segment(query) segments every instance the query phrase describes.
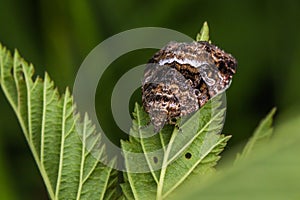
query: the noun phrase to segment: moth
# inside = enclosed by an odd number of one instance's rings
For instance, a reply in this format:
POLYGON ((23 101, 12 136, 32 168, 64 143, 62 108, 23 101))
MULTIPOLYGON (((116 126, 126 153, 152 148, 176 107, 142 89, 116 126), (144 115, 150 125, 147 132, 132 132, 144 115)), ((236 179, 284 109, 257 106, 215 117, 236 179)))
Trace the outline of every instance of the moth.
POLYGON ((203 41, 195 42, 189 43, 170 42, 152 56, 146 66, 142 83, 142 100, 145 111, 149 114, 151 122, 156 133, 167 123, 174 124, 179 117, 188 115, 196 111, 200 108, 210 99, 220 93, 225 91, 230 85, 237 68, 237 61, 232 55, 227 53, 211 43, 203 41))

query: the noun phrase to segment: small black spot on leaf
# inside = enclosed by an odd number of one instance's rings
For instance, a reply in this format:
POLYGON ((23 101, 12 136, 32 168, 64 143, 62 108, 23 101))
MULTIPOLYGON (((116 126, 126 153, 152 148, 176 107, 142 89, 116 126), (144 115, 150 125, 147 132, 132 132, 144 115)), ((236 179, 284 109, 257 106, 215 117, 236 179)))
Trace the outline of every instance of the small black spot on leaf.
POLYGON ((156 165, 158 161, 158 158, 157 157, 153 157, 153 160, 156 165))
POLYGON ((188 153, 185 154, 185 158, 188 159, 190 159, 192 156, 192 154, 188 152, 188 153))

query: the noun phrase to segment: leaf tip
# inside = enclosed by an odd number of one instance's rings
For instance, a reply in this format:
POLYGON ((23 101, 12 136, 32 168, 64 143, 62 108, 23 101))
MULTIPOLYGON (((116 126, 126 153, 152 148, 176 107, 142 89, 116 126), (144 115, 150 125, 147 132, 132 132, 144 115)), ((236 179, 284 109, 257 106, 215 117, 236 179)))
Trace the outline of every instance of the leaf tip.
POLYGON ((69 89, 68 85, 65 90, 65 94, 67 97, 71 97, 70 87, 69 89))
POLYGON ((207 21, 205 21, 202 26, 201 30, 200 31, 197 35, 196 37, 196 41, 209 41, 209 27, 207 21))
POLYGON ((271 115, 273 117, 277 111, 277 107, 273 107, 269 113, 269 115, 271 115))

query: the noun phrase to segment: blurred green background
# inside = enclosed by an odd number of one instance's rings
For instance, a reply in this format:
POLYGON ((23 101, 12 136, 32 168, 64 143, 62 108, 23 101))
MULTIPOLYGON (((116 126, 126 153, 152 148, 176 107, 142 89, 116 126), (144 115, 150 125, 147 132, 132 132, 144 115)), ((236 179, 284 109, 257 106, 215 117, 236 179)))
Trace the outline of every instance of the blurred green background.
MULTIPOLYGON (((300 113, 300 106, 299 78, 300 72, 300 1, 294 0, 278 1, 274 0, 232 1, 206 1, 188 0, 142 1, 134 0, 120 1, 112 0, 84 1, 80 0, 64 1, 55 0, 49 1, 25 0, 0 0, 0 42, 12 50, 16 47, 25 59, 35 65, 36 73, 42 76, 46 70, 62 92, 66 86, 72 87, 77 70, 85 57, 96 45, 110 36, 126 30, 138 27, 155 26, 168 28, 176 30, 195 38, 196 34, 204 21, 208 21, 210 28, 210 38, 213 43, 231 53, 237 58, 239 65, 231 87, 227 92, 227 115, 224 132, 233 136, 229 144, 229 148, 245 142, 251 134, 258 123, 272 107, 276 106, 278 110, 275 122, 286 121, 300 113)), ((47 194, 41 178, 13 112, 2 93, 0 91, 0 199, 48 199, 47 194)), ((102 120, 103 126, 115 143, 118 143, 118 138, 126 138, 115 125, 109 108, 110 102, 110 95, 113 85, 123 73, 132 67, 146 62, 156 50, 132 51, 118 59, 106 73, 106 77, 99 83, 99 88, 96 99, 98 115, 102 120)), ((140 94, 138 90, 132 98, 132 102, 140 100, 140 94)))

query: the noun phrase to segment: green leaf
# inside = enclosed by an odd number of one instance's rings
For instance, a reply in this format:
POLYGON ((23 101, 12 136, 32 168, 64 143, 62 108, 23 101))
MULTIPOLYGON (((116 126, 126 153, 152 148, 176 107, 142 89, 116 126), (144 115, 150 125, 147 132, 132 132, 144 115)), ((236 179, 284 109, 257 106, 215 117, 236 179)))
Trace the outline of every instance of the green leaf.
MULTIPOLYGON (((265 200, 300 199, 299 187, 300 183, 300 175, 299 171, 300 165, 300 156, 299 158, 300 147, 299 143, 300 139, 299 129, 300 119, 299 115, 279 126, 275 127, 274 135, 270 141, 262 141, 263 148, 254 148, 252 154, 256 156, 250 156, 233 166, 231 165, 222 168, 219 173, 214 174, 203 182, 199 182, 199 179, 194 178, 182 188, 173 193, 172 200, 191 199, 198 199, 200 196, 202 199, 209 200, 219 199, 226 200, 252 200, 250 199, 265 200)), ((227 163, 233 163, 229 159, 227 163)))
POLYGON ((209 28, 207 22, 204 22, 202 27, 199 33, 198 33, 196 37, 196 41, 209 41, 209 28))
POLYGON ((183 123, 179 128, 168 125, 164 127, 160 133, 144 138, 149 135, 149 129, 146 128, 149 121, 148 116, 139 105, 135 106, 133 125, 130 134, 129 141, 121 141, 122 148, 124 152, 125 162, 127 172, 124 176, 126 177, 125 182, 122 186, 124 193, 128 199, 164 199, 170 194, 189 177, 195 174, 204 174, 211 170, 220 157, 218 155, 223 149, 230 136, 226 137, 220 134, 223 125, 225 114, 225 108, 222 107, 221 99, 223 96, 219 95, 209 102, 197 112, 187 119, 182 119, 183 123))
POLYGON ((104 145, 100 148, 96 158, 91 155, 85 146, 85 142, 92 141, 94 145, 100 144, 100 134, 96 133, 95 129, 86 115, 81 122, 78 114, 74 115, 73 99, 68 89, 61 96, 46 72, 44 80, 38 77, 34 78, 34 67, 23 60, 16 51, 12 57, 9 51, 0 44, 0 81, 1 87, 10 104, 15 112, 38 167, 40 171, 48 191, 51 199, 104 199, 106 195, 112 196, 111 192, 105 193, 105 191, 110 191, 110 187, 114 188, 116 184, 115 179, 110 178, 110 175, 115 173, 111 168, 107 167, 97 160, 101 157, 105 157, 104 145))
POLYGON ((256 129, 253 135, 245 146, 241 154, 238 154, 236 161, 237 162, 238 162, 242 159, 244 159, 246 158, 252 153, 253 149, 259 146, 262 146, 259 144, 264 143, 265 145, 265 141, 269 141, 269 140, 273 133, 273 129, 272 125, 273 121, 273 117, 276 111, 276 108, 273 108, 267 116, 261 121, 259 125, 256 129))

